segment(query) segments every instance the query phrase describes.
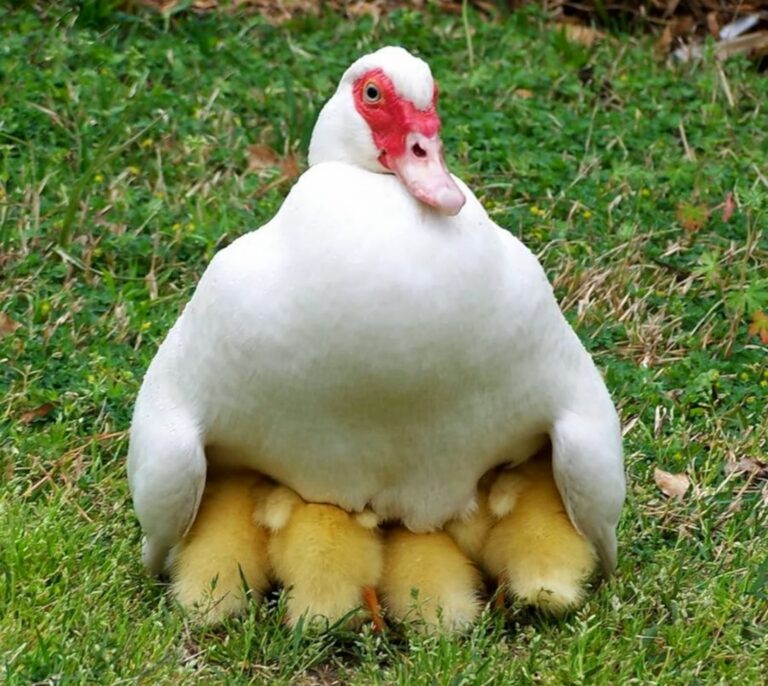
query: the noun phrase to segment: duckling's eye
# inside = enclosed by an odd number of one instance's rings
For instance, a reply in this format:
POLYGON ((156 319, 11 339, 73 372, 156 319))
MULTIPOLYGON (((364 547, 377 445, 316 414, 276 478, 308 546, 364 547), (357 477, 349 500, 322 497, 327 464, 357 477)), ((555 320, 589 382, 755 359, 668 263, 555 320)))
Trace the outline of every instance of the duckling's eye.
POLYGON ((364 99, 366 103, 370 104, 374 104, 378 103, 381 99, 381 93, 378 87, 373 83, 367 83, 364 88, 364 99))

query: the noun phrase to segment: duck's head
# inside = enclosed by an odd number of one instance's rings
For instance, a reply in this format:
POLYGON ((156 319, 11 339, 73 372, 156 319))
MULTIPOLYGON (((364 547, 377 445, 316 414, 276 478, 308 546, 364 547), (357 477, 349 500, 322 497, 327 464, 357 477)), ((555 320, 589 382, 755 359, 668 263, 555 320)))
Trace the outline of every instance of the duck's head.
POLYGON ((437 89, 428 64, 399 47, 386 47, 359 59, 345 72, 335 93, 322 110, 313 132, 309 150, 309 165, 327 161, 343 161, 375 172, 395 174, 414 197, 448 215, 456 215, 465 203, 464 195, 446 168, 439 135, 440 121, 436 111, 437 89))

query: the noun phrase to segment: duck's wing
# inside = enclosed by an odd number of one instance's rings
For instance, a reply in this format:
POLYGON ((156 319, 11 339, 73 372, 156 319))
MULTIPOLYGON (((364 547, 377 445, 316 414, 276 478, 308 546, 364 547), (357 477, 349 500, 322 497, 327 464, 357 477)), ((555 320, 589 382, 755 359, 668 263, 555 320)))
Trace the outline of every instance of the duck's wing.
POLYGON ((193 523, 205 485, 206 465, 204 449, 198 428, 184 405, 173 398, 173 386, 163 371, 163 347, 146 376, 137 401, 132 424, 127 466, 130 488, 136 513, 145 535, 142 561, 151 574, 161 573, 165 569, 169 550, 180 541, 193 523))
POLYGON ((612 574, 617 564, 617 549, 616 528, 624 501, 626 489, 620 431, 615 413, 608 412, 603 420, 598 421, 593 417, 586 418, 574 413, 568 413, 557 420, 551 435, 553 447, 553 473, 569 516, 574 525, 594 546, 599 556, 604 574, 608 576, 612 574))

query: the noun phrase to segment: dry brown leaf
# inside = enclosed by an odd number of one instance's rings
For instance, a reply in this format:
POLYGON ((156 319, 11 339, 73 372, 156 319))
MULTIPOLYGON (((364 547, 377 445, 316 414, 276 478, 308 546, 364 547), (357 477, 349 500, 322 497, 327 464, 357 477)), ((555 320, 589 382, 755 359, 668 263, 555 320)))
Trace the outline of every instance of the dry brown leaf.
POLYGON ((763 311, 759 310, 752 315, 752 322, 748 328, 748 336, 758 336, 764 345, 768 345, 768 316, 763 311))
POLYGON ((514 94, 515 96, 522 99, 529 99, 534 97, 534 93, 531 90, 523 88, 514 90, 514 94))
POLYGON ((248 171, 258 172, 266 169, 278 167, 280 159, 276 152, 267 145, 259 143, 248 147, 248 171))
POLYGON ((291 154, 280 160, 279 166, 283 176, 288 180, 291 180, 298 177, 301 172, 299 161, 295 155, 291 154))
POLYGON ((169 13, 176 8, 179 3, 179 0, 142 0, 142 4, 153 8, 162 13, 169 13))
POLYGON ((723 207, 722 217, 722 221, 726 223, 730 220, 735 210, 735 204, 733 198, 733 193, 729 191, 726 196, 723 207))
POLYGON ((11 318, 8 314, 0 312, 0 338, 13 333, 18 329, 20 325, 11 318))
POLYGON ((706 18, 707 28, 711 36, 716 39, 719 39, 720 35, 720 27, 718 22, 717 13, 713 11, 707 12, 706 18))
POLYGON ((768 30, 750 33, 731 40, 718 42, 715 46, 715 54, 718 59, 726 59, 734 54, 743 53, 748 53, 754 57, 758 57, 768 53, 768 30))
POLYGON ((605 38, 606 34, 592 27, 583 25, 561 22, 556 22, 554 25, 557 30, 563 31, 566 37, 570 42, 579 43, 587 47, 592 47, 596 42, 605 38))
POLYGON ((659 489, 667 496, 671 498, 682 499, 690 486, 690 480, 686 474, 682 473, 676 474, 670 473, 655 467, 654 472, 654 480, 659 489))
POLYGON ((676 209, 676 215, 678 220, 684 229, 690 233, 696 233, 706 224, 709 216, 709 209, 704 205, 684 202, 679 204, 676 209))
POLYGON ((674 37, 671 26, 668 22, 654 45, 654 50, 660 55, 665 55, 669 53, 674 37))
POLYGON ((665 2, 657 3, 657 6, 663 6, 663 17, 668 18, 672 16, 676 10, 679 4, 680 0, 667 0, 666 4, 665 2))
POLYGON ((55 409, 55 405, 51 403, 46 403, 27 411, 20 415, 19 420, 22 424, 29 424, 36 420, 41 419, 46 417, 55 409))
POLYGON ((382 12, 384 10, 383 3, 377 2, 372 2, 364 0, 360 0, 347 4, 346 13, 349 17, 356 18, 361 18, 366 16, 370 16, 376 24, 379 20, 382 12))
POLYGON ((280 176, 258 190, 256 197, 261 197, 273 189, 281 186, 286 183, 291 181, 300 175, 301 169, 298 158, 294 154, 290 154, 279 160, 277 165, 281 172, 280 176))
POLYGON ((744 474, 753 475, 758 478, 768 478, 768 463, 754 458, 744 457, 736 461, 728 462, 725 466, 724 470, 726 474, 744 474))
POLYGON ((692 33, 696 25, 692 16, 681 16, 673 19, 667 22, 661 34, 654 45, 654 50, 662 56, 667 54, 672 46, 677 42, 679 38, 685 37, 692 33))

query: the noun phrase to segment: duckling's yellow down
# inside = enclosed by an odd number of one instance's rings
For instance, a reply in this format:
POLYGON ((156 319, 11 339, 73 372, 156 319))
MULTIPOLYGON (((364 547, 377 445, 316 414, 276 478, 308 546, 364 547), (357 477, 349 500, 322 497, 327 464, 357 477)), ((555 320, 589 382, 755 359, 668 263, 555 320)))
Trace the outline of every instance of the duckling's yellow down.
POLYGON ((585 582, 597 569, 597 557, 592 546, 574 527, 567 514, 553 477, 550 454, 543 452, 524 464, 508 471, 502 471, 493 483, 488 494, 488 508, 497 520, 490 530, 483 546, 481 556, 482 565, 494 577, 502 579, 508 589, 522 602, 555 614, 559 614, 574 608, 582 602, 585 582))
POLYGON ((278 487, 258 504, 254 512, 254 519, 270 529, 269 546, 269 558, 276 579, 288 589, 287 620, 294 627, 303 615, 309 623, 337 621, 363 604, 364 591, 368 588, 372 592, 379 582, 382 570, 382 546, 378 529, 378 518, 370 511, 352 515, 332 505, 306 503, 296 493, 285 487, 278 487))
POLYGON ((481 610, 480 594, 482 590, 481 573, 445 532, 415 534, 400 526, 386 533, 385 537, 384 570, 380 584, 383 604, 390 616, 400 620, 415 621, 418 627, 428 631, 441 630, 458 631, 468 628, 477 618, 481 610))
POLYGON ((269 565, 267 553, 267 531, 251 518, 259 496, 257 488, 263 484, 263 479, 255 473, 237 473, 218 476, 209 476, 196 518, 189 532, 175 550, 171 569, 172 593, 183 607, 197 612, 197 619, 205 623, 214 623, 241 612, 246 608, 248 599, 244 581, 254 599, 260 599, 269 585, 269 565))

